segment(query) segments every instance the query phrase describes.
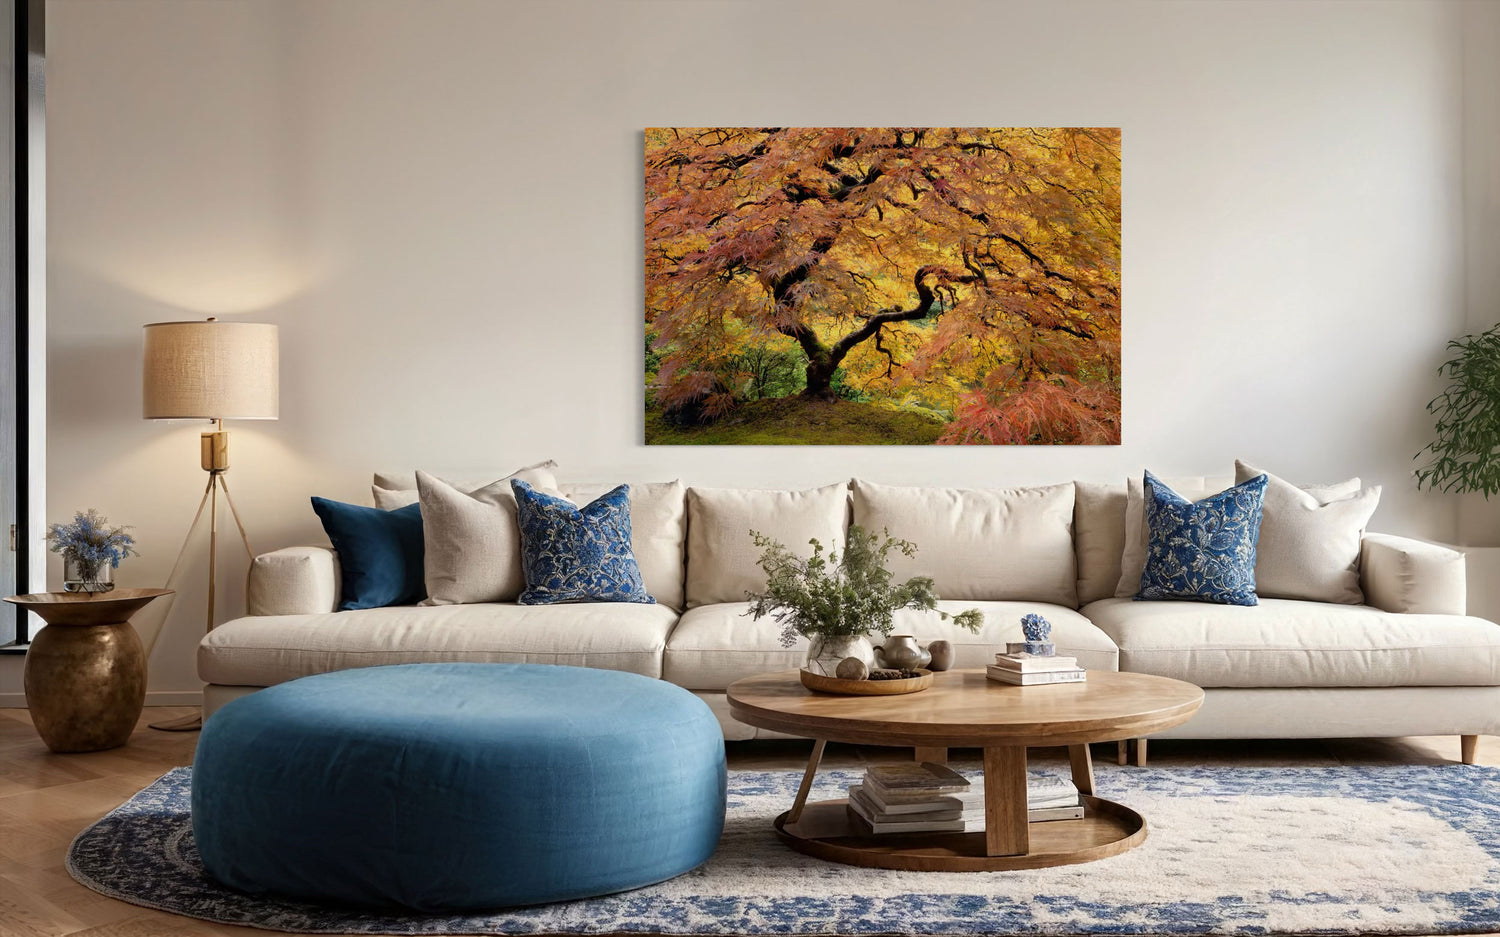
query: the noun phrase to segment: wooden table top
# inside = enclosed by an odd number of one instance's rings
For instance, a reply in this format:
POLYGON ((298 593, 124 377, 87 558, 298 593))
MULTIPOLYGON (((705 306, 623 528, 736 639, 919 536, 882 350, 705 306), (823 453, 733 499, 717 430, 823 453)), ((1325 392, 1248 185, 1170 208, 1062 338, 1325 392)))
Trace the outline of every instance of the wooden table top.
POLYGON ((1086 682, 1022 687, 988 680, 983 670, 960 670, 936 673, 932 686, 916 693, 894 696, 858 697, 817 693, 802 687, 796 669, 736 680, 726 691, 732 717, 748 724, 795 735, 860 744, 925 747, 983 747, 1001 745, 1067 745, 1144 736, 1186 722, 1201 706, 1204 691, 1188 682, 1152 675, 1089 670, 1086 682))

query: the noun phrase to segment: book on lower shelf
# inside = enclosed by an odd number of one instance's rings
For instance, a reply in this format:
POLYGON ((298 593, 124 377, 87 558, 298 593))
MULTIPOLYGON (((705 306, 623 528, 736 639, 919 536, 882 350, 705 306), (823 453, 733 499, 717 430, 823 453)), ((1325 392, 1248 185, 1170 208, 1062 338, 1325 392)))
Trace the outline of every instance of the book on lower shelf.
POLYGON ((1077 658, 1069 656, 1055 656, 1047 657, 1024 654, 1002 654, 996 653, 994 666, 1025 673, 1064 671, 1079 669, 1077 658))
POLYGON ((992 664, 986 668, 987 677, 992 681, 1014 685, 1027 686, 1066 683, 1086 682, 1086 670, 1080 667, 1064 670, 1032 672, 1023 672, 992 664))
POLYGON ((957 793, 968 789, 971 783, 961 774, 942 764, 926 762, 871 766, 865 773, 866 781, 882 790, 895 794, 904 793, 923 795, 957 793))
MULTIPOLYGON (((848 810, 871 833, 965 832, 984 829, 985 811, 982 781, 971 781, 942 765, 928 765, 926 789, 916 786, 923 774, 912 765, 871 767, 862 782, 849 787, 848 810), (876 780, 881 777, 891 778, 894 772, 895 777, 910 782, 906 788, 891 792, 876 780), (960 781, 964 786, 958 790, 935 790, 955 786, 960 781)), ((1028 776, 1027 798, 1029 821, 1037 822, 1083 818, 1084 811, 1078 791, 1068 779, 1056 776, 1032 774, 1028 776)))

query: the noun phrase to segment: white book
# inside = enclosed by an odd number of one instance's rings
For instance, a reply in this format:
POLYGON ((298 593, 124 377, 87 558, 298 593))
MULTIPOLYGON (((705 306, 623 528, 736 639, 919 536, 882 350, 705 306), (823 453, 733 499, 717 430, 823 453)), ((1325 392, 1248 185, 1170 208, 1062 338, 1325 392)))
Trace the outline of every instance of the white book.
POLYGON ((1040 657, 1024 655, 995 654, 995 666, 1027 673, 1077 669, 1078 665, 1076 657, 1040 657))
POLYGON ((988 678, 996 682, 1014 685, 1027 686, 1064 683, 1086 682, 1086 670, 1081 668, 1063 671, 1032 673, 1021 673, 990 665, 987 669, 988 678))

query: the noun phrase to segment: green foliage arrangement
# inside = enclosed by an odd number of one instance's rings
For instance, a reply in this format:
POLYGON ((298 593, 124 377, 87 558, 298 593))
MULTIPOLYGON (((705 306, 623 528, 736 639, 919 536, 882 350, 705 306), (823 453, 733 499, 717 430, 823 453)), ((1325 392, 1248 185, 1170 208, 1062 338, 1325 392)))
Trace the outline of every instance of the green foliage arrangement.
MULTIPOLYGON (((776 540, 751 530, 754 545, 763 551, 758 563, 768 576, 766 592, 750 595, 751 613, 756 620, 769 615, 782 625, 781 644, 791 647, 798 637, 890 635, 895 610, 909 608, 937 611, 933 578, 918 575, 897 586, 885 564, 892 550, 910 558, 918 552, 915 543, 890 537, 886 530, 883 538, 856 525, 850 526, 843 555, 811 539, 812 556, 802 559, 776 540)), ((938 612, 944 620, 952 619, 955 625, 977 633, 983 622, 983 613, 971 608, 955 615, 938 612)))
POLYGON ((1428 463, 1415 472, 1419 487, 1459 493, 1480 492, 1486 499, 1500 490, 1500 324, 1487 331, 1453 340, 1446 347, 1457 354, 1440 366, 1439 373, 1449 378, 1450 384, 1426 406, 1436 418, 1435 439, 1414 456, 1419 459, 1430 452, 1428 463))

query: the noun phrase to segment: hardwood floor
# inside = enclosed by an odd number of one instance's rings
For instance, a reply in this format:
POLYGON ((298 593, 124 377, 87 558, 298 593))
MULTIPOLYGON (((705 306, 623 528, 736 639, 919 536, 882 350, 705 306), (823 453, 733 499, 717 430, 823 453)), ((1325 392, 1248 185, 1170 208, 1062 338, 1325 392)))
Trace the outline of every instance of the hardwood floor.
MULTIPOLYGON (((187 714, 191 710, 168 707, 147 708, 128 746, 106 752, 80 755, 53 755, 38 740, 25 710, 0 708, 0 937, 186 937, 190 935, 261 934, 265 931, 206 923, 151 911, 103 897, 72 881, 63 866, 65 850, 76 833, 174 766, 191 764, 197 733, 165 733, 147 729, 146 724, 187 714)), ((1373 764, 1456 764, 1461 754, 1458 737, 1375 740, 1260 742, 1152 742, 1151 765, 1164 768, 1176 764, 1243 766, 1373 764)), ((811 744, 791 740, 731 744, 730 768, 804 768, 811 744)), ((902 756, 890 749, 830 744, 823 759, 825 767, 853 767, 902 756)), ((1482 737, 1478 743, 1477 763, 1500 766, 1500 738, 1482 737)), ((1067 750, 1035 750, 1033 761, 1067 764, 1067 750)), ((956 750, 951 755, 955 763, 979 765, 978 751, 956 750)), ((1113 763, 1114 745, 1095 750, 1096 761, 1113 763)))

